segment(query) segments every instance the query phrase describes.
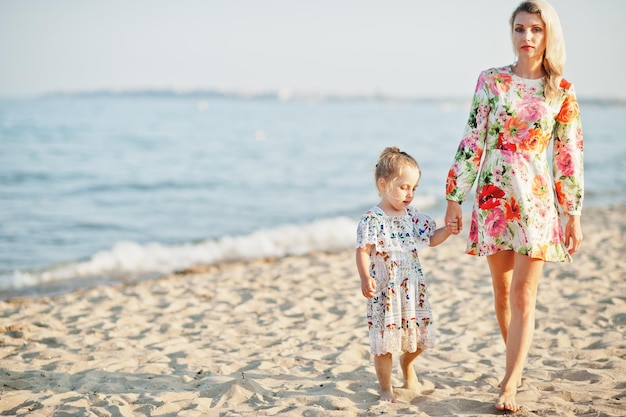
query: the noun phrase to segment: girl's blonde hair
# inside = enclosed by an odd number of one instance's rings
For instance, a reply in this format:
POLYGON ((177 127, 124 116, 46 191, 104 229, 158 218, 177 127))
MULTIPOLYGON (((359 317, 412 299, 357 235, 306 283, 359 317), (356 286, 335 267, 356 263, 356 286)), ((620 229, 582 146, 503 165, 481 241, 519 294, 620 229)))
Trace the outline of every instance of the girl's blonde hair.
POLYGON ((538 14, 541 18, 545 25, 546 43, 546 47, 543 59, 543 68, 546 73, 546 77, 545 97, 550 101, 556 97, 558 92, 563 75, 566 57, 565 44, 562 28, 557 12, 550 4, 543 0, 523 1, 514 11, 510 19, 511 35, 513 35, 514 27, 514 20, 518 13, 523 12, 538 14))
POLYGON ((396 147, 387 147, 381 153, 375 168, 375 183, 378 190, 378 179, 383 179, 388 182, 400 176, 402 168, 409 166, 416 168, 421 177, 421 170, 416 160, 410 155, 396 147))

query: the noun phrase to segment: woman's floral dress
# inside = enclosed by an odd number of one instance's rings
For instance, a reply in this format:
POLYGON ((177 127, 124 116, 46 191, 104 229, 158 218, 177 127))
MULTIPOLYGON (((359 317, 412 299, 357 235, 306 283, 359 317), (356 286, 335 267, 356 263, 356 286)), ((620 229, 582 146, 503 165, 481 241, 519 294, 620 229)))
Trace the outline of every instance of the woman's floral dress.
POLYGON ((436 229, 436 225, 432 218, 409 206, 404 216, 388 216, 377 205, 363 215, 357 227, 357 248, 371 245, 369 274, 376 280, 376 297, 367 300, 367 317, 369 329, 371 351, 375 356, 389 353, 414 352, 418 349, 424 349, 435 345, 435 338, 432 314, 429 301, 427 287, 417 253, 419 248, 429 246, 430 238, 436 229))
POLYGON ((560 85, 558 97, 550 103, 544 98, 544 79, 523 79, 513 74, 511 66, 485 70, 479 76, 466 129, 447 178, 446 187, 447 199, 461 203, 465 200, 477 176, 478 180, 469 234, 467 254, 486 256, 502 250, 512 250, 530 257, 559 262, 572 260, 566 249, 557 201, 565 215, 580 215, 583 201, 583 137, 579 109, 573 86, 563 79, 560 85), (548 147, 552 138, 552 175, 548 161, 548 147))

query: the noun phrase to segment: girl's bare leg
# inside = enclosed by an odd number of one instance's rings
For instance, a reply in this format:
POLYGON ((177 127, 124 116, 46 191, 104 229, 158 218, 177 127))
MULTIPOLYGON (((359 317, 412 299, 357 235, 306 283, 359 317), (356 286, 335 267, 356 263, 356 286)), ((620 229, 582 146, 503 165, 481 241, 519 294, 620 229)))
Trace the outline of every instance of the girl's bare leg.
POLYGON ((380 389, 380 400, 395 403, 396 401, 393 391, 392 384, 392 355, 388 352, 387 354, 374 356, 374 362, 377 376, 379 381, 380 389))
MULTIPOLYGON (((537 290, 543 267, 544 261, 519 254, 513 254, 513 260, 514 266, 510 286, 509 300, 510 320, 508 328, 505 327, 506 335, 506 373, 501 385, 501 392, 496 404, 496 409, 516 412, 520 408, 516 401, 517 387, 521 378, 524 365, 533 337, 534 331, 537 290)), ((494 258, 490 257, 490 265, 494 279, 498 280, 498 273, 502 276, 507 275, 501 272, 508 267, 511 255, 507 254, 494 258)))
POLYGON ((404 382, 403 388, 414 391, 417 390, 418 384, 418 380, 414 369, 413 364, 416 358, 423 352, 420 348, 415 352, 404 352, 400 358, 400 366, 402 371, 404 382))

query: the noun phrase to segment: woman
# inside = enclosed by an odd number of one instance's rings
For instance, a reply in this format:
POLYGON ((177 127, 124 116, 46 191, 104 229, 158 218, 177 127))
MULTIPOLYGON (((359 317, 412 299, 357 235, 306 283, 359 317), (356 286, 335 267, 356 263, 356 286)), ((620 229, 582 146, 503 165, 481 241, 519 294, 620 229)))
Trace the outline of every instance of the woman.
POLYGON ((446 182, 446 195, 448 206, 445 218, 457 235, 462 229, 462 203, 466 198, 474 182, 478 178, 469 234, 467 253, 486 257, 492 277, 496 315, 506 346, 506 370, 495 407, 499 410, 516 412, 520 408, 516 401, 517 388, 521 383, 523 368, 533 337, 537 289, 544 263, 571 261, 571 255, 578 251, 582 242, 581 215, 583 196, 583 143, 581 122, 573 86, 562 77, 565 58, 565 49, 560 23, 556 12, 549 4, 541 0, 522 2, 512 14, 510 21, 513 46, 517 60, 513 65, 483 71, 479 76, 467 125, 446 182), (552 139, 552 180, 546 151, 552 139), (563 233, 557 202, 568 219, 563 233))

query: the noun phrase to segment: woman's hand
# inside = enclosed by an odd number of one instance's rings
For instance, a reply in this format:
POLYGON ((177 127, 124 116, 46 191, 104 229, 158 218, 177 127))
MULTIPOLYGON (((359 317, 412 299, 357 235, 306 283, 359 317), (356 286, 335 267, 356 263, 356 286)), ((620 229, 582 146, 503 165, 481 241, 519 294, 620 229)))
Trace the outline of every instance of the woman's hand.
POLYGON ((583 238, 581 223, 579 215, 570 215, 565 228, 565 244, 568 249, 570 255, 578 252, 581 246, 583 238))
POLYGON ((462 209, 460 203, 449 200, 447 200, 448 205, 444 219, 445 219, 446 227, 452 234, 457 235, 462 231, 462 209))

